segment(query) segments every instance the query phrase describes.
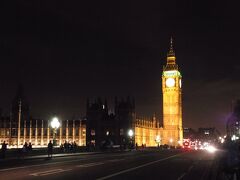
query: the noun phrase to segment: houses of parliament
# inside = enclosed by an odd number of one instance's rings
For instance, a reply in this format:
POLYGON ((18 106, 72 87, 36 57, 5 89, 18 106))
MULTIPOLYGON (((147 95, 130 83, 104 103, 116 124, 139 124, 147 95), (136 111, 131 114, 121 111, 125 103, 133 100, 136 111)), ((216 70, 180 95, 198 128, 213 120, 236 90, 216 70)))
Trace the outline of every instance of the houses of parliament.
MULTIPOLYGON (((135 145, 156 146, 166 144, 174 146, 182 145, 183 136, 182 119, 182 77, 177 65, 175 53, 173 47, 173 43, 171 38, 170 48, 167 54, 166 64, 163 68, 162 75, 162 88, 163 110, 163 119, 161 120, 162 124, 160 124, 160 119, 158 119, 154 116, 147 118, 138 117, 135 111, 135 99, 128 97, 124 99, 115 98, 113 113, 109 111, 108 102, 99 98, 92 101, 87 100, 86 107, 86 116, 80 119, 60 120, 60 126, 57 130, 55 138, 58 146, 66 141, 73 142, 75 141, 79 146, 87 146, 91 145, 97 148, 108 142, 109 143, 115 145, 123 145, 131 143, 135 145)), ((3 141, 7 142, 10 147, 21 147, 26 142, 30 143, 35 147, 42 147, 47 146, 47 143, 54 138, 53 130, 50 125, 51 120, 37 119, 31 118, 27 101, 26 103, 21 87, 18 92, 12 103, 12 107, 10 116, 1 116, 0 123, 0 145, 3 141)), ((162 95, 160 91, 158 95, 162 95)))

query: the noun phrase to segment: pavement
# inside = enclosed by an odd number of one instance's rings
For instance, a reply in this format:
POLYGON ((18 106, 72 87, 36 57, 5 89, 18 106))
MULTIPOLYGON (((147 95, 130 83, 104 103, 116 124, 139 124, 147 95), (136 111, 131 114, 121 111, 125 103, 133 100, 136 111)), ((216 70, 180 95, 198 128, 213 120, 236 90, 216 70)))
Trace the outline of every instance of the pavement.
POLYGON ((172 180, 192 179, 196 180, 205 179, 215 179, 212 177, 215 156, 214 154, 210 154, 205 151, 189 151, 185 152, 177 150, 145 149, 147 150, 142 150, 122 152, 106 153, 98 152, 67 154, 57 154, 51 159, 46 158, 46 156, 40 156, 28 157, 29 159, 15 161, 14 164, 10 162, 0 163, 0 175, 1 179, 52 179, 95 179, 99 180, 110 179, 164 179, 172 180))
MULTIPOLYGON (((46 154, 42 155, 27 155, 23 157, 22 155, 21 157, 17 156, 9 157, 4 159, 0 159, 0 162, 6 161, 5 162, 13 160, 18 160, 20 159, 25 160, 40 159, 48 158, 48 155, 46 154)), ((104 152, 97 151, 95 152, 89 152, 73 153, 62 153, 52 154, 52 158, 62 157, 73 156, 77 156, 86 155, 97 154, 102 153, 104 152)))

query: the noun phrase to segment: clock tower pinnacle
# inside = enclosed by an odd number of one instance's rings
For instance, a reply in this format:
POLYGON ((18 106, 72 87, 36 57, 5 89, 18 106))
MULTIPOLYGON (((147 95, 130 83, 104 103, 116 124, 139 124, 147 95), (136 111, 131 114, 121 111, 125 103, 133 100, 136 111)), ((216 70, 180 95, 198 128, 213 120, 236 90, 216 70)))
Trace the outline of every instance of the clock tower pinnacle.
POLYGON ((164 66, 164 70, 177 70, 178 68, 177 64, 176 63, 176 58, 173 46, 173 39, 171 36, 170 42, 170 46, 169 50, 167 54, 167 63, 165 67, 164 66))

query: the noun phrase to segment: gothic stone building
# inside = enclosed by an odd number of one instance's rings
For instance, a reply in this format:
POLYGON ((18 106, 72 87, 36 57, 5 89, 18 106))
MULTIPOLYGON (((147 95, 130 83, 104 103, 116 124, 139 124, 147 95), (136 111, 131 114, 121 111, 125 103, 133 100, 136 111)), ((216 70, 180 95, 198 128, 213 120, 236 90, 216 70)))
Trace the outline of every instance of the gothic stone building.
MULTIPOLYGON (((0 122, 0 143, 4 142, 8 143, 9 147, 22 147, 25 142, 29 143, 30 141, 34 148, 35 147, 42 147, 47 146, 48 142, 53 139, 53 130, 50 126, 50 121, 52 120, 37 119, 30 117, 29 108, 28 104, 23 95, 22 88, 19 88, 18 92, 12 103, 12 108, 11 112, 9 116, 5 115, 1 115, 0 122)), ((86 119, 71 119, 69 120, 60 120, 60 126, 57 130, 56 136, 57 144, 58 146, 66 141, 71 142, 76 142, 80 146, 86 146, 86 119)))
POLYGON ((134 100, 129 98, 119 100, 115 98, 114 113, 111 113, 108 108, 108 105, 106 100, 103 102, 100 98, 91 103, 88 100, 87 107, 87 145, 91 144, 95 146, 100 147, 104 145, 104 143, 110 143, 124 146, 125 145, 134 144, 150 146, 155 146, 159 143, 156 137, 160 137, 160 133, 161 129, 157 120, 155 116, 149 119, 145 118, 140 118, 136 117, 135 108, 135 104, 134 100), (133 131, 133 137, 129 137, 129 131, 133 131))

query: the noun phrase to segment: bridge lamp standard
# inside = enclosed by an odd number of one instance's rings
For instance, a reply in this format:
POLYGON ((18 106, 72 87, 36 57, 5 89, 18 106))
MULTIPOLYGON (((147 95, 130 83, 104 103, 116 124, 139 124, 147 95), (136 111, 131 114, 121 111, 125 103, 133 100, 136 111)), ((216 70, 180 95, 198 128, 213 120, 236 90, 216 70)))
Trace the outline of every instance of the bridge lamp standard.
POLYGON ((170 140, 169 140, 172 147, 173 141, 173 139, 171 137, 170 140))
POLYGON ((133 138, 132 140, 134 133, 132 129, 129 129, 128 134, 128 135, 130 139, 130 146, 132 149, 133 145, 133 138))
POLYGON ((60 123, 57 117, 54 117, 51 122, 51 126, 53 129, 53 145, 56 146, 57 145, 56 140, 57 129, 60 127, 60 123))
POLYGON ((161 138, 158 134, 156 137, 156 142, 158 147, 159 147, 161 140, 161 138))

